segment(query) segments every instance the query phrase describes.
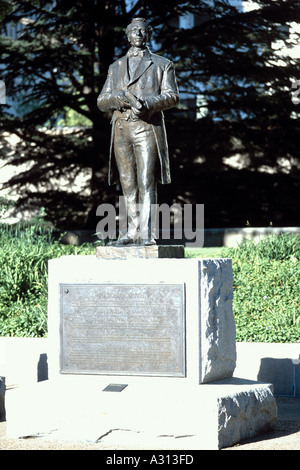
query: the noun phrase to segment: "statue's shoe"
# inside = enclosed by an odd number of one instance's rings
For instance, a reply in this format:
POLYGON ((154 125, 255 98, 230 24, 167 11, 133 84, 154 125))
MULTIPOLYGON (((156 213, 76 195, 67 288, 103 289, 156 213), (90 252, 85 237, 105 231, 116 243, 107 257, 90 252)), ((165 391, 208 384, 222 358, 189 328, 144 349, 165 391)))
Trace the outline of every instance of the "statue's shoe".
POLYGON ((121 247, 129 245, 133 245, 136 244, 134 240, 128 237, 124 237, 116 241, 114 241, 109 243, 109 246, 114 246, 121 247))
POLYGON ((147 246, 149 246, 156 245, 156 244, 155 240, 151 239, 149 240, 142 240, 142 245, 147 246))

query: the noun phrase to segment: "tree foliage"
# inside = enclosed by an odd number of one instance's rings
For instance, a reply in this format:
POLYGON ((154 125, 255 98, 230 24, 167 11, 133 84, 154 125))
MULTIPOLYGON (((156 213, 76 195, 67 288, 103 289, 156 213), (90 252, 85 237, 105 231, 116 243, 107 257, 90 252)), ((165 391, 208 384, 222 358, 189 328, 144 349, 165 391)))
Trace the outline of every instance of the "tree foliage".
POLYGON ((296 172, 299 165, 299 136, 298 109, 291 99, 291 83, 300 78, 299 60, 273 46, 293 46, 285 28, 292 22, 300 23, 300 0, 256 0, 258 8, 246 13, 229 0, 180 1, 176 0, 138 0, 134 1, 116 0, 53 1, 41 0, 0 0, 1 27, 1 78, 6 84, 7 96, 19 103, 17 115, 13 114, 8 104, 0 106, 0 130, 16 134, 21 138, 13 153, 6 152, 3 140, 1 157, 16 165, 27 163, 29 167, 7 182, 7 186, 16 189, 20 196, 16 207, 25 209, 44 206, 49 219, 61 228, 95 228, 95 208, 102 202, 114 202, 118 193, 107 185, 108 154, 110 127, 110 117, 97 110, 96 100, 105 80, 108 66, 128 49, 124 31, 133 16, 147 17, 154 28, 154 52, 165 55, 174 61, 180 90, 203 98, 208 113, 201 119, 196 119, 191 105, 187 111, 183 102, 180 108, 166 112, 173 184, 160 189, 163 202, 198 202, 206 205, 206 225, 244 225, 247 220, 259 226, 267 223, 295 225, 289 221, 296 215, 294 200, 298 193, 299 183, 296 172), (67 133, 49 132, 53 126, 65 119, 72 124, 76 115, 83 127, 67 133), (180 29, 177 18, 189 12, 195 14, 195 25, 187 29, 180 29), (79 193, 72 190, 75 179, 84 170, 89 177, 79 193), (238 153, 242 169, 233 169, 228 162, 238 153), (8 35, 12 24, 17 28, 17 38, 8 35), (262 167, 268 167, 272 173, 262 173, 262 167), (282 161, 288 169, 282 169, 282 161), (256 219, 251 219, 257 210, 256 219))

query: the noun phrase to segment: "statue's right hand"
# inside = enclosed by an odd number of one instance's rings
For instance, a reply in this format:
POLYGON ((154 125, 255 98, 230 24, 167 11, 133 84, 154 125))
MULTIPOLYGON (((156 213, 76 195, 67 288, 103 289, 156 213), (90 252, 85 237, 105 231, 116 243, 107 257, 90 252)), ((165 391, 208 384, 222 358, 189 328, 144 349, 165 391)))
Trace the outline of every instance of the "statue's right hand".
POLYGON ((121 90, 119 90, 116 94, 116 98, 121 108, 131 108, 130 103, 127 98, 126 95, 125 91, 121 90))
POLYGON ((136 110, 140 110, 143 108, 143 104, 142 103, 131 91, 127 90, 126 89, 125 94, 126 98, 128 101, 131 107, 131 108, 135 108, 136 110))

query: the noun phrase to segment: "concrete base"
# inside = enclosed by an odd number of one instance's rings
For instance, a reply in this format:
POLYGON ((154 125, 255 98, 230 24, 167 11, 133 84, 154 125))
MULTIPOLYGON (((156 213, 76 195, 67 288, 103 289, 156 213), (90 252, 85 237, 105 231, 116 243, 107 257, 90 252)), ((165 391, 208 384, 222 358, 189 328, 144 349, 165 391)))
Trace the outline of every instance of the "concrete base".
POLYGON ((245 438, 249 438, 266 429, 276 419, 277 409, 271 385, 242 379, 233 378, 194 387, 179 379, 94 376, 85 377, 75 376, 64 376, 52 381, 46 381, 12 390, 6 396, 7 437, 11 438, 34 436, 54 440, 101 442, 109 448, 130 449, 164 449, 215 450, 232 445, 245 438), (102 391, 111 383, 127 384, 123 391, 119 392, 102 391))

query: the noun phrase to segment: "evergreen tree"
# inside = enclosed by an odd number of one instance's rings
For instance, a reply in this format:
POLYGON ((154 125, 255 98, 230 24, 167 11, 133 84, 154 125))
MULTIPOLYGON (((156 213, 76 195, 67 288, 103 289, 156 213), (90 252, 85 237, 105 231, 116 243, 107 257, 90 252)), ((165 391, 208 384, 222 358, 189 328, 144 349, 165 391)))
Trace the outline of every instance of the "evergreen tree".
POLYGON ((116 0, 54 1, 0 0, 1 27, 1 78, 6 84, 7 97, 19 103, 17 116, 13 113, 9 104, 0 106, 0 130, 16 134, 22 139, 13 153, 6 152, 2 136, 2 158, 16 165, 28 163, 30 167, 11 179, 6 185, 17 190, 20 196, 16 207, 24 209, 45 206, 48 217, 60 228, 96 228, 95 209, 102 202, 116 202, 116 190, 107 186, 108 152, 110 136, 110 117, 97 110, 96 101, 105 80, 108 66, 128 49, 124 29, 134 16, 146 17, 154 28, 154 52, 167 56, 174 61, 180 90, 187 90, 191 96, 202 96, 207 114, 201 119, 195 119, 196 108, 186 112, 183 102, 180 108, 166 112, 173 184, 160 188, 162 196, 160 202, 191 202, 206 203, 206 226, 245 224, 255 209, 259 212, 254 223, 263 225, 272 221, 276 224, 286 224, 286 205, 290 207, 289 216, 296 214, 291 202, 297 194, 299 182, 293 172, 299 164, 297 105, 291 101, 292 82, 300 78, 299 61, 285 54, 275 54, 274 44, 288 45, 287 26, 290 22, 300 23, 300 0, 257 0, 259 8, 246 13, 229 0, 180 1, 174 0, 138 0, 134 1, 116 0), (85 127, 64 134, 49 132, 55 124, 62 121, 72 123, 74 119, 85 127), (287 159, 291 169, 289 174, 262 175, 258 170, 263 164, 278 173, 283 158, 287 159), (195 14, 195 25, 188 29, 180 29, 177 19, 188 12, 195 14), (88 176, 86 187, 76 194, 72 189, 75 179, 84 170, 88 176), (232 170, 225 159, 238 153, 246 169, 232 170), (11 38, 8 31, 12 24, 17 26, 17 38, 11 38), (260 188, 254 197, 254 185, 260 188), (64 184, 57 182, 63 177, 64 184))

